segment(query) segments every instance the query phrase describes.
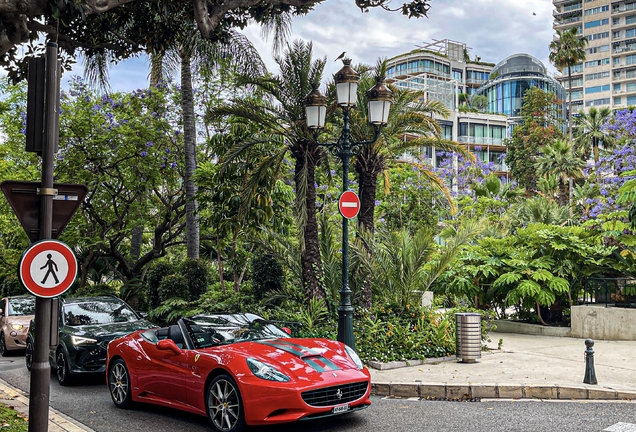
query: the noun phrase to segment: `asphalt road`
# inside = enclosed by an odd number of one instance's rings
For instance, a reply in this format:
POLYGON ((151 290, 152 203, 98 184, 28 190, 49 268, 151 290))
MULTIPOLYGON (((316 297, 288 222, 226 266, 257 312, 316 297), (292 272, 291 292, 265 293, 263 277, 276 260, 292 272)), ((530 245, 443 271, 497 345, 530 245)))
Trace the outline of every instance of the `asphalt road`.
MULTIPOLYGON (((357 413, 326 419, 260 428, 253 428, 254 432, 273 432, 380 431, 384 432, 441 431, 478 431, 491 432, 530 431, 534 432, 575 431, 601 431, 620 422, 634 424, 618 430, 636 432, 636 403, 519 401, 488 400, 477 402, 456 402, 374 398, 372 407, 357 413)), ((51 381, 51 406, 99 432, 148 432, 167 431, 210 432, 207 419, 173 410, 140 404, 131 409, 123 410, 115 408, 101 379, 89 380, 82 385, 71 387, 60 387, 53 375, 51 381)), ((29 391, 29 373, 25 370, 23 357, 0 358, 0 377, 12 385, 25 391, 29 391)))

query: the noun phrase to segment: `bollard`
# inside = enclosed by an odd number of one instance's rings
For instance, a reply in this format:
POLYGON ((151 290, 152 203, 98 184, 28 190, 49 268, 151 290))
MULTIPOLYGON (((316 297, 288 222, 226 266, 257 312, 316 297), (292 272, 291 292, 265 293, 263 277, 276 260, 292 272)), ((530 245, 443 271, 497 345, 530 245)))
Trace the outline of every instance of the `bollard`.
POLYGON ((594 340, 590 339, 586 339, 585 342, 586 347, 585 356, 586 369, 585 370, 585 376, 583 382, 587 384, 597 384, 597 379, 595 374, 594 363, 594 352, 592 348, 594 344, 594 340))

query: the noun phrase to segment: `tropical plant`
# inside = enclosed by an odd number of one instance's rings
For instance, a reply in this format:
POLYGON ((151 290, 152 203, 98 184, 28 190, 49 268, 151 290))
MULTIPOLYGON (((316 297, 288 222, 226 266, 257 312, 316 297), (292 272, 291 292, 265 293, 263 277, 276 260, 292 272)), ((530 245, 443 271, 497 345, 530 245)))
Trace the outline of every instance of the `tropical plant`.
POLYGON ((584 36, 578 36, 578 27, 575 26, 567 30, 561 31, 557 30, 557 37, 549 45, 550 52, 549 59, 557 68, 562 69, 567 68, 568 82, 568 136, 571 141, 572 139, 572 67, 586 59, 585 47, 588 41, 584 36))
POLYGON ((568 193, 570 181, 579 179, 583 177, 583 169, 586 164, 574 149, 571 143, 558 139, 553 143, 545 145, 543 149, 543 155, 538 158, 537 163, 537 171, 542 175, 555 175, 559 181, 559 204, 565 207, 568 203, 568 193))
POLYGON ((599 146, 602 144, 605 149, 609 149, 613 147, 614 139, 605 126, 608 121, 612 116, 612 112, 609 107, 603 107, 599 109, 595 107, 591 107, 587 113, 581 111, 575 121, 578 133, 575 142, 577 146, 577 150, 582 150, 583 158, 585 161, 589 156, 591 148, 595 163, 599 163, 599 146))
MULTIPOLYGON (((324 291, 320 285, 320 279, 322 274, 316 213, 316 195, 315 170, 325 154, 324 150, 316 143, 306 125, 304 107, 305 98, 312 88, 313 83, 320 82, 326 59, 312 60, 313 44, 297 41, 288 46, 282 56, 275 56, 275 60, 281 70, 279 76, 242 76, 242 85, 252 86, 265 94, 268 98, 258 99, 234 99, 229 105, 211 108, 207 113, 210 119, 228 116, 234 116, 243 120, 255 122, 267 135, 263 134, 242 142, 224 156, 225 163, 230 163, 234 156, 238 155, 256 145, 266 144, 279 151, 259 162, 260 168, 255 171, 271 174, 266 168, 272 168, 276 173, 285 168, 284 160, 286 153, 291 153, 294 161, 294 171, 293 178, 296 197, 295 202, 296 216, 298 220, 301 251, 300 255, 302 270, 302 285, 305 290, 307 303, 312 298, 324 299, 324 291)), ((258 182, 260 177, 254 176, 251 181, 258 182)))
MULTIPOLYGON (((393 94, 393 102, 387 125, 383 128, 379 139, 373 143, 362 147, 355 155, 354 167, 358 176, 360 205, 360 212, 357 223, 372 237, 375 229, 375 214, 377 182, 378 178, 391 164, 400 163, 409 165, 418 170, 419 174, 427 179, 434 188, 446 197, 452 209, 455 210, 455 205, 445 184, 428 166, 410 157, 402 158, 405 154, 426 146, 433 146, 440 150, 456 152, 474 158, 472 154, 462 146, 454 142, 442 139, 440 135, 441 128, 436 118, 447 118, 451 112, 439 101, 423 101, 423 92, 391 87, 393 94)), ((386 62, 379 61, 375 69, 375 77, 369 74, 360 80, 358 94, 359 101, 356 107, 358 114, 353 116, 354 121, 351 127, 355 139, 360 140, 372 135, 371 127, 361 120, 367 118, 367 105, 362 102, 362 97, 383 74, 386 68, 386 62)), ((368 283, 363 293, 363 303, 366 308, 371 307, 371 288, 368 283)))
POLYGON ((505 159, 513 178, 530 194, 535 193, 538 177, 535 164, 544 146, 561 137, 559 113, 557 109, 557 99, 553 93, 548 93, 536 87, 532 87, 526 91, 521 109, 522 123, 514 127, 511 140, 507 144, 507 151, 505 159))

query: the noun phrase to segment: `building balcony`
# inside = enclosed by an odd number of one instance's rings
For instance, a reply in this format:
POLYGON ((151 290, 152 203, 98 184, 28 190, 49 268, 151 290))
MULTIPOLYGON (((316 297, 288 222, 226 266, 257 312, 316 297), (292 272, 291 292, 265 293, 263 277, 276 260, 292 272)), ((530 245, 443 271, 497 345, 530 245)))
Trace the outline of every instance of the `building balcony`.
POLYGON ((470 136, 459 136, 457 141, 461 144, 471 144, 470 148, 474 146, 471 145, 482 146, 488 146, 492 145, 499 146, 504 146, 502 138, 478 137, 470 136))
POLYGON ((577 3, 581 3, 581 0, 553 0, 553 5, 557 7, 564 5, 572 4, 577 3))
POLYGON ((632 11, 636 10, 636 3, 629 3, 624 5, 612 8, 612 14, 611 14, 613 17, 620 16, 624 15, 632 11))
POLYGON ((582 21, 582 19, 579 15, 578 17, 574 17, 561 20, 555 20, 554 23, 554 27, 558 27, 570 25, 574 23, 578 23, 582 21))
POLYGON ((553 11, 553 16, 554 18, 559 20, 577 16, 577 17, 581 17, 582 15, 582 9, 580 5, 577 8, 571 9, 566 10, 565 7, 562 11, 556 10, 553 11))

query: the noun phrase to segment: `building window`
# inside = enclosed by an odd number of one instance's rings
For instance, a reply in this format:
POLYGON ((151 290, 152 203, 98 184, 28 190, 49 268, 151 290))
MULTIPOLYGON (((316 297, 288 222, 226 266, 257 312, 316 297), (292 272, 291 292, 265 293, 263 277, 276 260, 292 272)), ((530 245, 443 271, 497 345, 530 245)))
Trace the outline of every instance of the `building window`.
MULTIPOLYGON (((609 105, 610 103, 610 99, 608 98, 604 98, 602 99, 598 99, 590 101, 588 101, 585 103, 586 107, 596 106, 603 105, 609 105)), ((634 100, 636 101, 636 96, 634 100)))
POLYGON ((625 20, 625 24, 627 25, 631 24, 636 23, 636 15, 629 15, 631 16, 627 16, 625 20))
POLYGON ((610 86, 608 83, 607 85, 588 87, 585 88, 585 94, 591 94, 610 90, 610 86))
POLYGON ((631 96, 627 97, 627 105, 629 106, 636 105, 636 96, 631 96))
POLYGON ((609 24, 609 19, 607 18, 608 19, 603 19, 599 20, 589 21, 584 24, 584 28, 593 28, 598 26, 607 25, 609 24))
MULTIPOLYGON (((588 41, 606 38, 609 38, 609 30, 608 32, 604 32, 592 34, 588 36, 586 36, 588 40, 588 41)), ((581 29, 580 28, 578 33, 581 33, 581 29)), ((616 36, 614 37, 618 37, 620 36, 616 36)), ((621 33, 619 32, 618 32, 619 34, 621 33)))
POLYGON ((606 6, 602 6, 589 9, 586 9, 584 13, 587 16, 605 12, 609 11, 609 5, 604 5, 606 6))
POLYGON ((622 98, 619 95, 618 97, 614 97, 613 101, 614 105, 620 105, 621 103, 622 98))
POLYGON ((594 60, 585 62, 585 67, 594 67, 607 64, 611 63, 609 58, 605 58, 605 59, 594 60))
POLYGON ((592 80, 605 78, 609 77, 609 71, 603 71, 605 72, 601 72, 590 74, 585 75, 585 80, 587 81, 592 80))

